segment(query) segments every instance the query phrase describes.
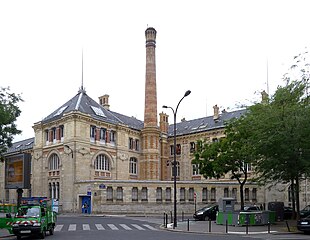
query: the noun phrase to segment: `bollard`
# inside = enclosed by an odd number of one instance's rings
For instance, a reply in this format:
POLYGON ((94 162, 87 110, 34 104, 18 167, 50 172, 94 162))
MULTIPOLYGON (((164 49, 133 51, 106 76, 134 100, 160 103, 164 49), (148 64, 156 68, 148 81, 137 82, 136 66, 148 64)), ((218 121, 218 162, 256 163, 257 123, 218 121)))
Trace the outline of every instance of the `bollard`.
POLYGON ((248 229, 249 225, 247 220, 246 225, 246 234, 248 234, 248 229))
POLYGON ((290 227, 289 229, 288 221, 286 219, 286 224, 288 231, 289 233, 290 231, 290 227))
POLYGON ((268 233, 270 233, 270 222, 268 222, 268 233))
POLYGON ((184 212, 182 210, 182 223, 184 220, 184 212))
POLYGON ((187 231, 189 231, 189 218, 187 221, 187 231))
POLYGON ((163 226, 164 224, 165 228, 167 227, 166 222, 166 213, 164 213, 164 221, 163 226))
POLYGON ((228 221, 227 218, 225 223, 226 227, 225 232, 228 233, 228 221))
POLYGON ((211 219, 209 219, 209 232, 211 232, 211 219))
POLYGON ((168 219, 168 215, 167 212, 165 217, 166 219, 166 227, 167 229, 168 219))
POLYGON ((170 211, 171 219, 171 224, 173 222, 172 211, 170 211))

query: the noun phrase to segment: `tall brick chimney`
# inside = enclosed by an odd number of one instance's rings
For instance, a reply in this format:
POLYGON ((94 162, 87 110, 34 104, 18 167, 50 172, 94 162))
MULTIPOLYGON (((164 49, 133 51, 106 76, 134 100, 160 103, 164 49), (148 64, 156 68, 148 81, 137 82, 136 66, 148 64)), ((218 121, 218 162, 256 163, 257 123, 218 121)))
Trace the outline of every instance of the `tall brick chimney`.
POLYGON ((142 157, 140 161, 140 171, 139 178, 142 180, 159 180, 161 175, 160 158, 160 144, 159 142, 160 132, 157 121, 157 105, 156 82, 156 68, 155 59, 156 37, 156 31, 153 27, 148 27, 145 32, 146 44, 146 64, 145 87, 145 99, 144 122, 144 127, 141 132, 142 134, 142 157))
POLYGON ((155 57, 156 39, 156 32, 155 28, 150 27, 145 30, 146 44, 146 64, 145 87, 145 100, 144 123, 144 127, 157 127, 157 103, 156 82, 156 61, 155 57))

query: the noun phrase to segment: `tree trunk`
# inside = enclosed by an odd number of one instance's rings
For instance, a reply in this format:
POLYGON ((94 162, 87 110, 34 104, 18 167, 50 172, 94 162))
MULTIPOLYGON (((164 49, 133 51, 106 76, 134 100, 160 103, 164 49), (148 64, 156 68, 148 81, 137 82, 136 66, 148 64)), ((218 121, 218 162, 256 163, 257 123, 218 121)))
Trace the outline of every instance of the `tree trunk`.
POLYGON ((297 219, 301 218, 300 217, 300 203, 299 190, 300 188, 299 183, 300 185, 299 181, 299 177, 297 175, 296 180, 296 203, 297 219))

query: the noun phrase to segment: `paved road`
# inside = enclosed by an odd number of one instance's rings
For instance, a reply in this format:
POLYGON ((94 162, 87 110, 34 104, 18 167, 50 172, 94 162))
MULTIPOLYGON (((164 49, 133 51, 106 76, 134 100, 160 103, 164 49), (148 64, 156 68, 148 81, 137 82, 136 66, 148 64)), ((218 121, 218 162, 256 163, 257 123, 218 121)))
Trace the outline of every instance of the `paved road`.
MULTIPOLYGON (((165 225, 162 217, 136 217, 116 216, 72 215, 64 215, 58 217, 57 223, 54 236, 48 236, 48 239, 82 239, 82 237, 89 239, 99 239, 103 233, 105 237, 111 236, 107 239, 143 239, 151 237, 152 240, 157 238, 162 240, 169 239, 194 239, 204 239, 207 234, 209 239, 227 239, 228 234, 230 239, 280 239, 310 239, 310 235, 305 235, 297 231, 295 221, 285 222, 280 222, 270 226, 255 226, 247 227, 243 226, 239 227, 218 225, 212 221, 211 222, 187 220, 178 222, 177 228, 173 229, 171 224, 165 225)), ((9 236, 7 230, 1 229, 0 235, 6 239, 15 239, 9 236)))

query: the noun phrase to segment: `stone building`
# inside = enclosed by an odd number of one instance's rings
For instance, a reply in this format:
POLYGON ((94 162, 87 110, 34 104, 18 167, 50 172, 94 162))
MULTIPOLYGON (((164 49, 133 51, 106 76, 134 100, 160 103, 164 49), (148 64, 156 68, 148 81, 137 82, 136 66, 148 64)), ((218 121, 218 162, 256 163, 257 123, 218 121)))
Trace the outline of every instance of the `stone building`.
MULTIPOLYGON (((60 211, 65 212, 112 213, 137 213, 141 214, 162 213, 173 209, 174 189, 172 171, 172 165, 174 154, 174 125, 169 123, 169 115, 163 112, 157 114, 156 73, 155 51, 156 47, 156 30, 150 27, 145 30, 146 44, 145 108, 143 121, 110 110, 109 95, 100 96, 98 102, 89 97, 82 85, 77 94, 41 121, 33 124, 34 138, 28 139, 15 143, 7 152, 7 157, 21 153, 30 153, 31 157, 30 188, 23 191, 23 196, 45 196, 59 200, 60 211)), ((178 212, 193 213, 195 207, 199 207, 207 203, 217 202, 221 197, 233 197, 239 202, 239 186, 236 181, 230 180, 229 176, 219 180, 213 179, 204 179, 199 173, 198 167, 192 164, 196 141, 200 139, 206 139, 212 142, 224 136, 224 121, 242 115, 244 110, 229 112, 225 111, 221 112, 215 104, 214 109, 214 115, 192 120, 183 120, 176 125, 177 196, 178 212)), ((263 204, 268 201, 268 191, 254 184, 248 183, 245 187, 245 200, 247 204, 254 203, 263 204)), ((0 164, 0 197, 6 201, 16 199, 16 189, 6 189, 6 183, 7 169, 5 164, 0 164)))

